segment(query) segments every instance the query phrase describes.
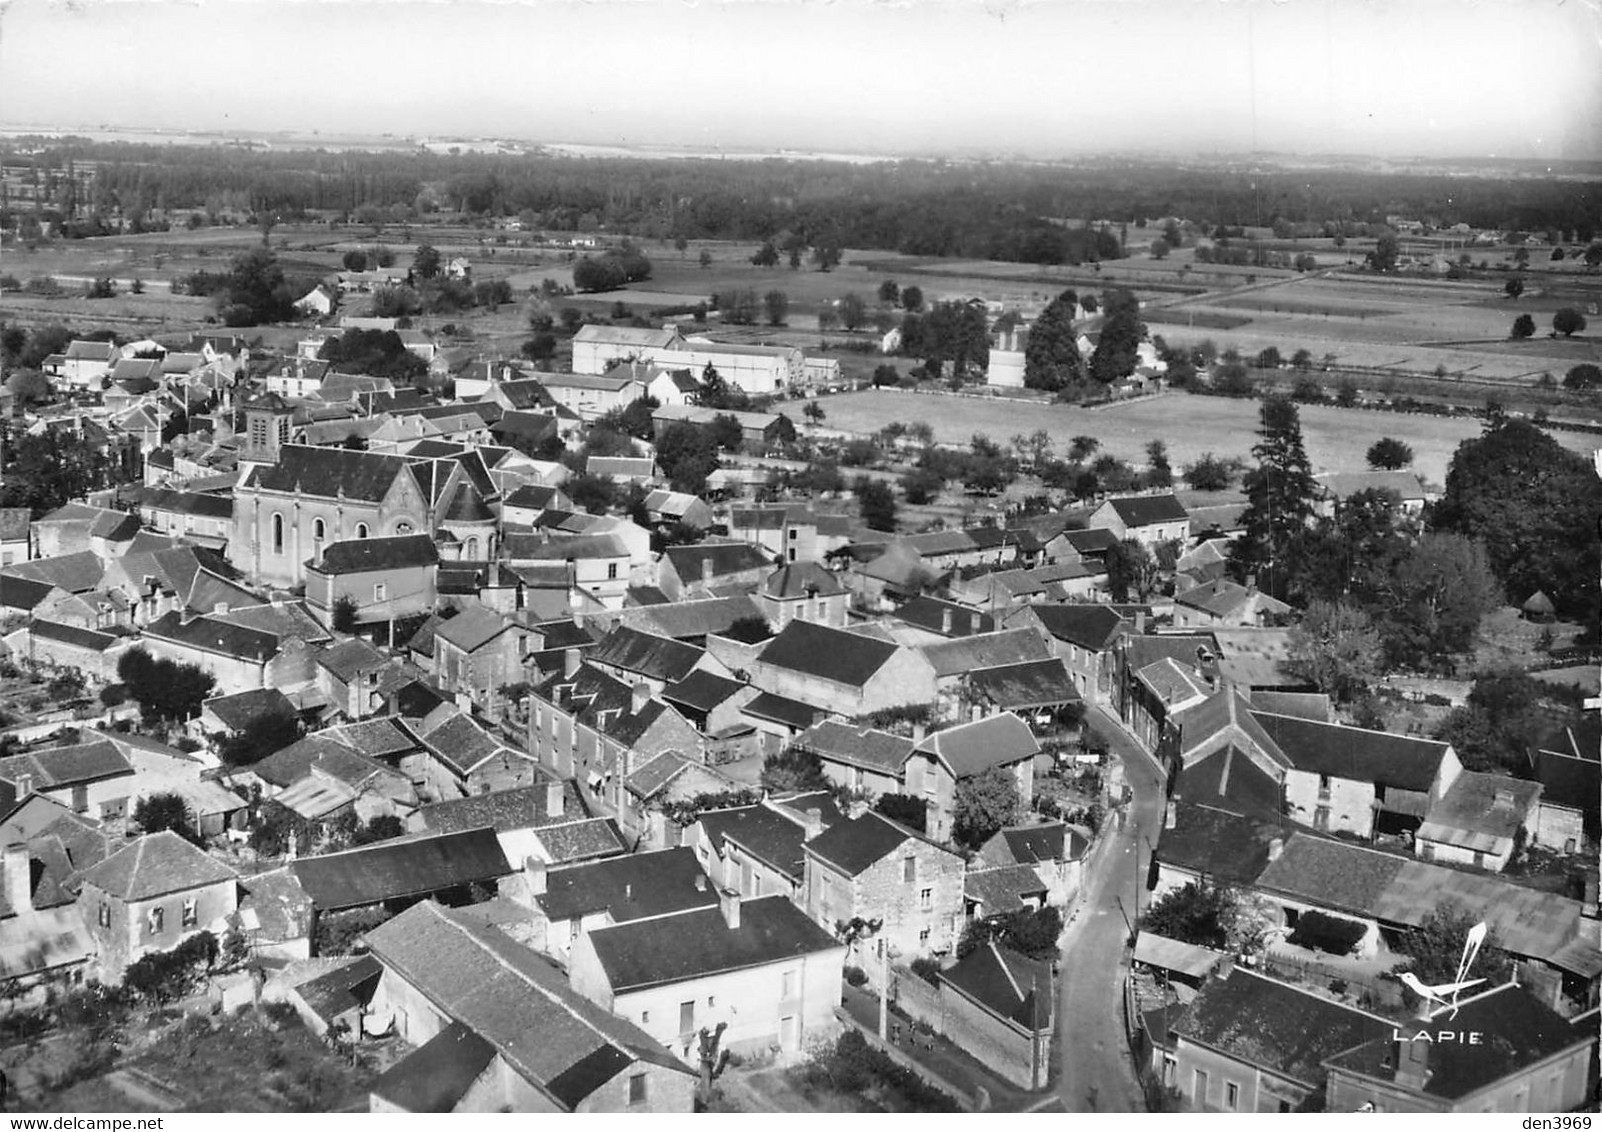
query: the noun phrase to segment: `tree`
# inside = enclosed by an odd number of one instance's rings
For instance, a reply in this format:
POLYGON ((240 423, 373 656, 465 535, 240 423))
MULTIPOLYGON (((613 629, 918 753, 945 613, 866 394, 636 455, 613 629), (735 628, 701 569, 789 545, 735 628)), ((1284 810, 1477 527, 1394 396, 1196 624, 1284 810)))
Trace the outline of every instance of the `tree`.
POLYGON ((1411 447, 1398 439, 1386 437, 1375 442, 1367 451, 1366 458, 1370 468, 1386 470, 1397 470, 1407 467, 1413 462, 1414 453, 1411 447))
POLYGON ((419 246, 416 250, 411 270, 419 279, 430 280, 439 275, 442 267, 442 257, 440 252, 431 245, 424 244, 419 246))
POLYGON ((1212 452, 1207 452, 1186 468, 1184 478, 1187 484, 1195 490, 1218 491, 1227 489, 1231 480, 1231 471, 1228 462, 1218 459, 1212 452))
POLYGON ((718 306, 719 314, 723 322, 735 325, 750 325, 756 321, 759 303, 756 292, 748 288, 737 288, 729 292, 718 296, 718 306))
POLYGON ((187 720, 198 714, 202 702, 210 694, 214 684, 214 678, 198 666, 178 663, 165 658, 155 659, 143 646, 136 646, 123 654, 118 663, 118 677, 147 717, 175 722, 187 720))
POLYGON ((763 243, 756 253, 750 257, 750 262, 757 267, 770 268, 776 266, 779 261, 779 251, 771 241, 763 243))
POLYGON ((1584 316, 1577 310, 1573 308, 1560 308, 1553 316, 1552 324, 1555 331, 1563 336, 1568 337, 1586 328, 1587 322, 1584 316))
POLYGON ((1584 262, 1590 268, 1594 269, 1602 265, 1602 242, 1591 243, 1584 253, 1584 262))
POLYGON ((368 254, 363 250, 358 249, 343 253, 342 264, 345 270, 352 272, 361 273, 366 271, 368 267, 368 254))
POLYGON ((295 288, 290 285, 275 255, 267 248, 254 248, 235 256, 217 294, 221 315, 228 326, 246 326, 283 321, 294 317, 295 288))
POLYGON ((1305 371, 1311 368, 1313 360, 1310 350, 1301 347, 1293 353, 1290 363, 1293 368, 1300 371, 1305 371))
POLYGON ((251 719, 239 732, 220 738, 217 742, 219 757, 224 764, 231 767, 249 766, 297 741, 300 737, 299 722, 293 714, 286 712, 271 712, 251 719))
POLYGON ((1137 348, 1145 335, 1145 327, 1139 317, 1139 302, 1130 290, 1123 288, 1113 288, 1102 297, 1103 320, 1101 334, 1090 362, 1090 374, 1095 380, 1107 384, 1133 373, 1137 359, 1137 348))
POLYGON ((924 303, 924 297, 921 288, 915 285, 902 288, 900 296, 901 305, 904 310, 910 312, 917 312, 922 310, 924 303))
MULTIPOLYGON (((1408 930, 1397 949, 1411 957, 1413 961, 1409 969, 1426 985, 1452 982, 1456 979, 1469 932, 1480 920, 1452 901, 1442 901, 1414 928, 1408 930)), ((1512 973, 1512 964, 1493 928, 1487 930, 1474 970, 1469 977, 1487 979, 1486 986, 1495 986, 1512 973)))
POLYGON ((1435 737, 1451 744, 1466 769, 1488 772, 1502 771, 1526 775, 1543 737, 1551 731, 1554 719, 1544 705, 1549 689, 1528 674, 1514 669, 1481 674, 1476 680, 1464 705, 1454 709, 1436 729, 1435 737))
POLYGON ((331 627, 337 633, 350 634, 356 631, 359 612, 359 604, 353 596, 344 593, 334 602, 331 614, 331 627))
POLYGON ((924 833, 926 829, 928 806, 925 800, 920 796, 896 793, 884 793, 876 799, 874 807, 875 811, 920 833, 924 833))
POLYGON ((1520 277, 1514 277, 1507 280, 1504 286, 1504 292, 1509 298, 1516 299, 1525 291, 1525 281, 1520 277))
POLYGON ((1246 474, 1243 484, 1249 503, 1240 520, 1245 533, 1234 542, 1231 565, 1239 577, 1254 574, 1263 591, 1282 598, 1288 587, 1288 568, 1293 541, 1302 535, 1313 512, 1313 503, 1317 488, 1303 444, 1297 405, 1288 398, 1277 395, 1265 398, 1260 409, 1259 441, 1252 450, 1258 465, 1246 474))
POLYGON ((1317 600, 1309 605, 1300 623, 1291 630, 1289 651, 1291 669, 1340 703, 1349 703, 1364 696, 1381 671, 1382 651, 1380 635, 1366 611, 1350 603, 1317 600))
POLYGON ((801 747, 790 747, 766 756, 760 776, 760 786, 771 793, 778 794, 831 789, 832 784, 823 772, 821 761, 816 754, 801 747))
POLYGON ((13 372, 6 382, 8 389, 18 403, 24 406, 48 402, 53 394, 53 388, 48 378, 40 370, 20 369, 13 372))
POLYGON ((896 530, 897 508, 893 489, 887 483, 860 475, 851 488, 857 497, 860 516, 870 529, 881 531, 892 531, 896 530))
POLYGON ((1025 349, 1025 369, 1024 382, 1027 387, 1049 391, 1059 391, 1083 380, 1084 364, 1078 348, 1073 322, 1078 309, 1078 296, 1073 290, 1065 290, 1050 302, 1029 331, 1025 349))
POLYGON ((1058 945, 1063 926, 1061 910, 1053 905, 1041 909, 1023 908, 994 917, 970 919, 958 941, 957 956, 962 958, 993 941, 1025 956, 1042 962, 1054 962, 1059 958, 1058 945))
POLYGON ((135 805, 132 816, 135 823, 143 833, 150 834, 171 830, 197 846, 202 844, 202 839, 191 824, 187 803, 181 795, 174 793, 156 793, 141 798, 135 805))
POLYGON ((762 298, 768 324, 775 327, 786 325, 788 306, 788 296, 781 290, 775 289, 767 292, 762 298))
POLYGON ((898 304, 900 297, 900 289, 895 280, 886 279, 878 286, 877 295, 880 304, 894 306, 898 304))
POLYGON ((744 438, 743 430, 737 417, 725 413, 719 413, 705 426, 720 451, 738 452, 742 446, 744 438))
POLYGON ((1147 444, 1146 449, 1148 464, 1148 470, 1146 474, 1146 483, 1150 488, 1166 488, 1172 486, 1173 476, 1165 442, 1160 439, 1154 439, 1147 444))
POLYGON ((1594 618, 1598 602, 1598 576, 1602 571, 1602 552, 1595 537, 1576 537, 1576 532, 1593 531, 1596 516, 1602 513, 1602 484, 1592 472, 1588 458, 1562 447, 1545 431, 1528 422, 1504 418, 1494 422, 1478 437, 1462 442, 1453 457, 1434 519, 1437 530, 1457 532, 1482 541, 1493 571, 1511 596, 1520 602, 1538 590, 1548 593, 1564 616, 1594 618))
POLYGON ((86 297, 90 299, 108 299, 116 296, 118 292, 114 280, 108 277, 98 277, 89 284, 86 291, 86 297))
POLYGON ((1376 271, 1389 272, 1395 269, 1399 258, 1400 246, 1396 233, 1385 231, 1377 238, 1375 249, 1368 255, 1368 263, 1376 271))
POLYGON ((1203 879, 1168 891, 1154 903, 1142 918, 1140 926, 1142 930, 1193 945, 1221 949, 1225 947, 1233 930, 1239 903, 1233 890, 1203 879))
POLYGON ((826 417, 826 413, 822 406, 815 400, 809 400, 803 410, 803 414, 808 420, 811 425, 816 426, 826 417))
POLYGON ((1003 767, 992 767, 978 774, 961 779, 956 784, 953 807, 953 833, 958 843, 971 848, 978 848, 999 830, 1016 823, 1021 817, 1023 806, 1014 776, 1003 767))
POLYGON ((826 239, 814 245, 811 255, 811 260, 820 272, 828 272, 841 262, 841 248, 831 239, 826 239))
POLYGON ((1068 453, 1068 461, 1077 463, 1086 460, 1100 448, 1100 441, 1094 436, 1081 434, 1071 438, 1068 453))
POLYGON ((713 258, 709 250, 703 248, 699 253, 698 258, 698 264, 700 268, 704 270, 710 268, 713 262, 713 258))
POLYGON ((1109 589, 1115 602, 1146 601, 1156 590, 1160 579, 1158 565, 1148 549, 1136 539, 1126 539, 1108 549, 1106 556, 1109 589))
POLYGON ((867 303, 855 292, 849 292, 838 300, 837 309, 843 329, 853 332, 863 325, 867 311, 867 303))
POLYGON ((1484 546, 1478 541, 1456 533, 1436 531, 1425 534, 1398 563, 1388 585, 1386 615, 1382 628, 1388 660, 1392 665, 1417 665, 1471 648, 1483 617, 1503 601, 1502 589, 1492 571, 1484 546))
POLYGON ((1528 339, 1535 333, 1535 325, 1532 315, 1525 313, 1518 316, 1513 323, 1510 337, 1516 340, 1528 339))
POLYGON ((1584 391, 1602 386, 1602 367, 1591 363, 1581 363, 1571 368, 1566 375, 1563 382, 1565 388, 1584 391))
POLYGON ((663 429, 656 440, 658 463, 674 491, 699 494, 705 490, 707 477, 719 467, 718 446, 709 430, 688 422, 674 422, 663 429))
POLYGON ((1259 352, 1255 359, 1255 366, 1260 369, 1279 369, 1283 364, 1283 360, 1276 346, 1268 346, 1259 352))

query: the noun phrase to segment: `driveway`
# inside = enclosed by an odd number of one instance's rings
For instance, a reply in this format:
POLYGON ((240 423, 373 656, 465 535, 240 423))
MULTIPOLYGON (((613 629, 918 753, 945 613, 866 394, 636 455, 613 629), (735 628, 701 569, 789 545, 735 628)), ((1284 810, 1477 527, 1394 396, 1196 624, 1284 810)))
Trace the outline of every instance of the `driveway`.
POLYGON ((1110 714, 1098 707, 1088 710, 1087 722, 1124 764, 1125 778, 1133 793, 1133 804, 1121 827, 1112 828, 1087 881, 1087 895, 1063 933, 1059 1017, 1059 1046, 1061 1061, 1058 1093, 1068 1111, 1134 1112, 1146 1111, 1122 1020, 1122 993, 1131 923, 1136 917, 1137 875, 1144 909, 1144 877, 1162 814, 1162 778, 1157 766, 1110 714))

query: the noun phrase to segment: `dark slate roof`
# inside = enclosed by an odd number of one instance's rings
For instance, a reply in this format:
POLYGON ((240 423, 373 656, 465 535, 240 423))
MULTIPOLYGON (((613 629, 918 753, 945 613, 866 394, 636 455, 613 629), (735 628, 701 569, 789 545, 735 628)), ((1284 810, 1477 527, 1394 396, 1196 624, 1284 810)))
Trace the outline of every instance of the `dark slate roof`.
POLYGON ((1119 542, 1116 536, 1112 531, 1102 528, 1097 529, 1067 530, 1062 532, 1063 537, 1075 551, 1082 555, 1103 555, 1119 542))
POLYGON ((739 929, 729 927, 720 908, 714 906, 649 921, 595 929, 589 937, 614 994, 765 965, 845 947, 781 895, 741 900, 739 929))
POLYGON ((1255 883, 1267 863, 1271 840, 1288 838, 1296 828, 1286 819, 1244 814, 1216 805, 1192 804, 1181 800, 1176 806, 1175 828, 1163 829, 1157 851, 1160 860, 1175 867, 1211 877, 1219 883, 1242 885, 1255 883))
POLYGON ((168 640, 200 650, 261 662, 271 659, 279 650, 279 636, 245 627, 202 615, 184 623, 181 613, 173 610, 144 628, 144 635, 168 640))
POLYGON ((30 631, 35 637, 50 640, 96 652, 104 652, 118 643, 119 637, 69 624, 40 619, 35 619, 30 626, 30 631))
POLYGON ((142 837, 85 872, 83 881, 130 903, 237 879, 235 871, 171 831, 163 831, 142 837))
POLYGON ((629 847, 613 820, 608 818, 592 818, 541 827, 534 836, 552 863, 558 865, 624 855, 629 852, 629 847))
POLYGON ((942 641, 925 646, 921 650, 939 677, 959 676, 977 669, 1051 658, 1054 654, 1040 633, 1029 627, 1024 627, 942 641))
POLYGON ((233 516, 233 498, 229 495, 219 495, 154 488, 143 488, 137 493, 140 505, 155 509, 210 518, 227 519, 233 516))
POLYGON ((1390 1032, 1391 1022, 1237 967, 1226 979, 1208 981, 1198 993, 1185 1017, 1176 1023, 1175 1030, 1183 1038, 1195 1040, 1240 1061, 1276 1072, 1316 1089, 1321 1089, 1326 1075, 1322 1062, 1327 1058, 1390 1032))
POLYGON ((390 537, 347 540, 331 544, 324 552, 321 563, 313 567, 317 572, 334 575, 432 566, 439 562, 437 547, 427 534, 390 537))
POLYGON ((594 645, 587 658, 595 664, 615 667, 625 672, 670 682, 677 682, 686 679, 705 654, 704 650, 682 642, 620 625, 594 645))
POLYGON ((1078 702, 1081 698, 1063 661, 1054 658, 980 669, 970 672, 968 678, 972 688, 1002 710, 1024 709, 1078 702))
POLYGON ((932 632, 951 637, 967 636, 978 633, 989 633, 996 629, 995 619, 989 614, 973 608, 926 595, 920 595, 903 604, 893 615, 896 619, 932 632))
POLYGON ((1557 752, 1542 750, 1535 752, 1535 777, 1544 787, 1542 801, 1581 810, 1594 818, 1602 798, 1602 763, 1592 760, 1573 757, 1557 752))
POLYGON ((941 980, 997 1016, 1031 1030, 1050 1030, 1053 1013, 1053 981, 1049 963, 1031 959, 992 942, 971 952, 953 966, 940 972, 941 980))
POLYGON ((762 619, 749 594, 655 605, 640 601, 641 609, 625 610, 623 624, 679 640, 703 640, 709 635, 727 635, 736 624, 762 619))
POLYGON ((513 872, 493 830, 479 829, 427 838, 379 843, 338 853, 299 859, 289 867, 320 911, 331 911, 433 893, 471 883, 498 879, 513 872))
POLYGON ((917 833, 871 810, 857 818, 837 823, 807 843, 807 850, 853 877, 865 871, 910 839, 919 839, 917 833))
POLYGON ((458 832, 485 827, 504 832, 570 822, 589 816, 576 787, 572 782, 563 782, 563 802, 561 812, 554 814, 550 813, 548 783, 542 782, 534 786, 520 787, 423 805, 415 813, 425 829, 438 832, 458 832))
POLYGON ((1257 879, 1257 888, 1301 898, 1322 907, 1369 917, 1407 862, 1405 858, 1325 839, 1298 834, 1287 841, 1279 858, 1269 863, 1257 879))
POLYGON ((455 1022, 459 1022, 495 1047, 512 1069, 567 1110, 572 1111, 600 1087, 641 1060, 688 1074, 694 1072, 631 1023, 615 1016, 572 991, 565 976, 552 962, 496 931, 472 925, 465 917, 425 900, 367 934, 374 955, 455 1022))
POLYGON ((1175 792, 1189 802, 1221 805, 1237 812, 1271 816, 1281 812, 1281 791, 1278 779, 1268 773, 1243 750, 1232 742, 1181 768, 1175 792))
POLYGON ((682 846, 548 871, 546 893, 535 898, 551 921, 564 921, 607 910, 617 923, 717 904, 718 896, 691 849, 682 846))
POLYGON ((703 670, 692 671, 685 679, 667 687, 661 696, 665 701, 704 712, 709 711, 727 700, 747 685, 703 670))
POLYGON ((1422 792, 1430 790, 1449 745, 1441 742, 1263 712, 1251 713, 1298 770, 1384 785, 1393 788, 1422 792))
POLYGON ((754 856, 795 880, 800 881, 803 876, 805 828, 764 805, 752 805, 735 808, 703 812, 699 819, 702 829, 720 854, 724 851, 725 842, 732 841, 754 856))
MULTIPOLYGON (((1557 1014, 1527 989, 1509 982, 1461 1003, 1455 1012, 1447 1007, 1435 1012, 1436 1023, 1461 1032, 1481 1032, 1485 1039, 1478 1045, 1442 1042, 1429 1045, 1426 1077, 1423 1093, 1454 1099, 1487 1088, 1563 1050, 1596 1040, 1595 1019, 1575 1024, 1557 1014)), ((1395 1042, 1386 1034, 1330 1057, 1327 1064, 1391 1082, 1396 1077, 1395 1042)), ((1399 1028, 1405 1031, 1431 1027, 1408 1022, 1399 1028)))
POLYGON ((1140 527, 1153 524, 1186 520, 1188 513, 1174 494, 1152 495, 1114 498, 1108 501, 1127 527, 1140 527))
POLYGON ((842 594, 844 590, 836 576, 815 562, 804 561, 782 565, 762 581, 760 592, 768 597, 780 600, 806 598, 820 595, 827 596, 842 594))
POLYGON ((55 587, 49 583, 33 579, 6 574, 0 574, 0 606, 29 612, 48 596, 55 587))
POLYGON ((769 567, 769 559, 755 547, 743 542, 705 543, 668 547, 663 555, 672 565, 677 576, 685 583, 708 581, 721 576, 769 567))
POLYGON ((1049 888, 1033 868, 1025 865, 1016 864, 980 868, 971 866, 964 875, 964 899, 977 906, 978 913, 983 919, 1023 910, 1026 906, 1024 897, 1041 898, 1047 894, 1049 888))
POLYGON ((278 463, 254 468, 244 482, 247 487, 258 487, 263 490, 332 498, 342 495, 351 500, 378 502, 385 496, 396 478, 412 464, 411 460, 393 455, 336 448, 288 445, 281 448, 278 463))
POLYGON ((448 1113, 453 1111, 472 1085, 496 1057, 496 1048, 459 1022, 452 1022, 433 1038, 394 1064, 372 1084, 371 1092, 402 1111, 412 1113, 448 1113))
POLYGON ((795 729, 804 729, 812 726, 827 713, 810 705, 772 693, 763 692, 744 705, 741 712, 751 717, 780 723, 795 729))
POLYGON ((855 687, 862 687, 898 652, 899 646, 894 643, 798 620, 791 620, 765 647, 759 657, 763 663, 855 687))
POLYGON ((997 834, 1004 840, 1014 859, 1020 863, 1043 862, 1055 862, 1082 856, 1083 840, 1079 835, 1071 833, 1065 823, 1053 822, 1041 825, 1005 828, 997 834), (1078 852, 1073 851, 1078 841, 1078 852))
POLYGON ((1031 611, 1038 618, 1043 629, 1053 637, 1093 652, 1099 652, 1107 648, 1117 637, 1125 621, 1114 609, 1104 605, 1069 603, 1055 605, 1047 604, 1031 606, 1031 611))

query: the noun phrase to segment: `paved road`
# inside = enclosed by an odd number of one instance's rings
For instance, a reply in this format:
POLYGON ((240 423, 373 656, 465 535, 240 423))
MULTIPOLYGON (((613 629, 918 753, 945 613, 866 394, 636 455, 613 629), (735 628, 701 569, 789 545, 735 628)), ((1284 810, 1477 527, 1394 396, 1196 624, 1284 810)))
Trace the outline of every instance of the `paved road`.
POLYGON ((1142 882, 1151 855, 1148 840, 1161 822, 1162 784, 1158 768, 1110 715, 1094 707, 1086 720, 1124 763, 1126 779, 1134 793, 1133 811, 1104 848, 1094 875, 1088 879, 1088 896, 1064 933, 1059 1032, 1061 1064, 1058 1093, 1068 1111, 1136 1112, 1145 1110, 1122 1022, 1122 986, 1127 967, 1125 959, 1137 885, 1137 868, 1142 882))

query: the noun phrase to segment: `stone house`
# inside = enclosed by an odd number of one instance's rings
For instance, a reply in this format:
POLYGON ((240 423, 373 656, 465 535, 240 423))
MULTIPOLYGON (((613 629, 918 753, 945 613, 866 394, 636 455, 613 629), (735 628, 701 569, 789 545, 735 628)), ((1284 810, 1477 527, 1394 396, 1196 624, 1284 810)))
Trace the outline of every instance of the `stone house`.
POLYGON ((35 793, 58 803, 74 813, 113 823, 126 817, 129 799, 136 793, 134 767, 127 758, 110 740, 97 739, 83 743, 31 751, 0 757, 0 812, 5 812, 35 793))
POLYGON ((433 802, 532 785, 538 773, 537 757, 503 741, 487 731, 454 704, 444 703, 434 708, 419 720, 407 724, 429 756, 423 767, 421 789, 433 802))
POLYGON ((814 562, 806 561, 782 566, 764 579, 752 596, 752 601, 774 630, 782 630, 791 620, 804 620, 841 629, 846 624, 850 595, 833 574, 814 562))
POLYGON ((1094 510, 1087 520, 1087 527, 1111 530, 1120 540, 1132 539, 1149 548, 1165 542, 1189 539, 1190 523, 1188 512, 1173 493, 1121 497, 1109 499, 1094 510))
POLYGON ((119 983, 128 965, 147 953, 170 950, 202 930, 221 936, 237 906, 238 875, 230 868, 169 830, 141 837, 83 873, 78 905, 98 950, 98 963, 104 982, 119 983))
POLYGON ((936 1029, 959 1048, 967 1050, 994 1071, 1021 1088, 1033 1090, 1046 1088, 1051 1063, 1054 1019, 1055 982, 1050 963, 1034 960, 991 942, 938 973, 940 1014, 936 1029))
POLYGON ((840 822, 805 843, 804 897, 807 914, 826 930, 836 931, 861 919, 865 925, 878 921, 878 930, 862 930, 845 960, 872 973, 881 948, 889 948, 889 958, 907 962, 916 957, 944 955, 954 951, 962 927, 965 862, 958 854, 877 813, 871 812, 840 822))
POLYGON ((688 1063, 698 1065, 698 1034, 702 1028, 728 1024, 721 1039, 724 1047, 741 1054, 764 1054, 775 1049, 784 1060, 796 1059, 809 1044, 840 1032, 835 1012, 840 1003, 845 945, 812 921, 781 894, 751 899, 726 891, 715 906, 590 930, 576 942, 570 962, 573 988, 610 1011, 634 1023, 688 1063))
POLYGON ((663 916, 694 909, 716 907, 719 898, 690 848, 674 847, 562 867, 529 869, 528 875, 533 896, 531 945, 564 965, 570 963, 574 947, 584 934, 601 927, 641 920, 652 924, 663 916))
POLYGON ((345 600, 355 603, 357 623, 369 625, 432 612, 437 600, 436 579, 439 556, 434 540, 424 534, 349 540, 333 543, 305 565, 306 603, 324 623, 332 623, 335 607, 345 600))
POLYGON ((927 805, 926 828, 930 836, 942 841, 953 837, 956 792, 959 783, 996 768, 1011 777, 1024 804, 1033 798, 1034 760, 1041 748, 1027 724, 1011 712, 1004 712, 930 734, 917 742, 904 765, 903 778, 905 793, 923 799, 927 805))
POLYGON ((892 642, 795 619, 769 641, 749 667, 749 681, 759 689, 848 716, 859 716, 889 708, 929 703, 935 698, 935 670, 922 652, 892 642))
POLYGON ((1030 605, 1005 619, 1006 628, 1031 627, 1044 636, 1057 656, 1066 663, 1080 696, 1090 705, 1110 700, 1116 669, 1115 645, 1128 624, 1118 612, 1105 605, 1068 603, 1030 605))

